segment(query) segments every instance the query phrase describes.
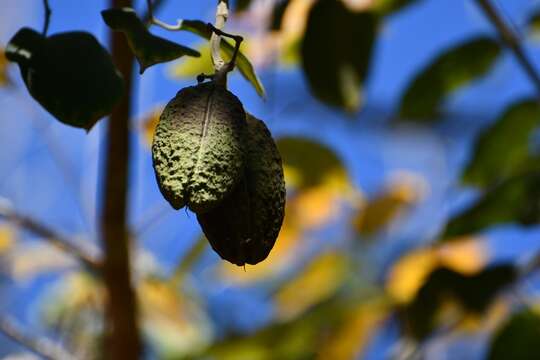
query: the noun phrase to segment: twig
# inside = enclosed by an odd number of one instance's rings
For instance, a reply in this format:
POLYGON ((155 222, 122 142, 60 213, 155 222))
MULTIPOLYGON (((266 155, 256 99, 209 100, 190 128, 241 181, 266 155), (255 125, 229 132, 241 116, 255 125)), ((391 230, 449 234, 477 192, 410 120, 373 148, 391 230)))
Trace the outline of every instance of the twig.
MULTIPOLYGON (((216 74, 218 74, 223 66, 225 65, 225 62, 221 56, 220 50, 221 40, 221 36, 214 31, 211 36, 210 43, 212 60, 216 74)), ((223 29, 228 18, 229 13, 228 6, 228 0, 218 0, 218 3, 216 11, 215 29, 221 30, 223 29)))
POLYGON ((44 23, 42 33, 43 36, 46 36, 48 31, 50 20, 52 13, 51 9, 49 5, 49 1, 47 0, 43 0, 44 8, 44 23))
POLYGON ((147 5, 152 5, 147 7, 147 12, 142 18, 143 22, 149 25, 152 23, 153 12, 158 10, 158 8, 162 6, 165 2, 165 0, 154 0, 153 2, 149 4, 147 2, 147 5))
POLYGON ((518 61, 536 88, 540 100, 540 76, 527 56, 516 34, 511 30, 500 16, 489 0, 476 0, 479 6, 484 12, 488 18, 496 28, 501 38, 511 50, 512 50, 518 61))
MULTIPOLYGON (((136 297, 132 284, 130 260, 129 237, 127 220, 129 176, 130 148, 129 125, 133 87, 133 75, 134 57, 123 35, 119 32, 111 32, 111 50, 113 61, 124 77, 124 95, 113 111, 107 124, 105 169, 103 191, 102 195, 104 205, 101 217, 101 234, 104 253, 103 277, 107 293, 106 316, 107 321, 105 343, 105 358, 112 359, 135 360, 140 358, 142 346, 139 332, 136 297)), ((112 8, 132 7, 132 0, 110 0, 112 8)))
POLYGON ((147 0, 147 12, 148 21, 152 24, 154 24, 163 28, 167 30, 173 31, 177 31, 182 29, 182 20, 177 20, 177 23, 173 25, 169 24, 166 23, 156 18, 153 13, 153 9, 152 0, 147 0))
POLYGON ((67 353, 68 352, 58 345, 45 338, 38 338, 27 334, 16 324, 11 320, 4 316, 0 316, 0 331, 6 336, 37 355, 45 359, 58 360, 71 359, 75 359, 75 357, 67 353))
POLYGON ((57 232, 29 217, 18 213, 14 210, 6 199, 0 198, 0 218, 3 218, 18 225, 31 232, 41 237, 53 246, 72 256, 76 257, 81 263, 94 272, 101 272, 101 265, 99 261, 87 253, 57 232))

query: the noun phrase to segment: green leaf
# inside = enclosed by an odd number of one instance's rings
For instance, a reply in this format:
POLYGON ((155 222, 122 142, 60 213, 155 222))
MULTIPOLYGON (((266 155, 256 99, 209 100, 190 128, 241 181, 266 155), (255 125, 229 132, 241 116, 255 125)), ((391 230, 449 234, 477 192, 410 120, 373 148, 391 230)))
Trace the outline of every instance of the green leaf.
POLYGON ((540 9, 537 9, 529 18, 527 22, 528 31, 531 35, 532 37, 536 39, 540 38, 540 9))
POLYGON ((419 339, 426 337, 439 325, 439 313, 449 301, 457 302, 464 311, 481 315, 492 302, 495 296, 507 285, 511 283, 516 279, 517 271, 512 264, 503 264, 484 269, 478 273, 470 275, 465 275, 443 266, 432 271, 416 295, 413 301, 402 309, 401 316, 410 334, 419 339))
POLYGON ((329 0, 322 0, 315 3, 309 14, 305 36, 301 45, 302 67, 312 93, 316 98, 329 105, 341 108, 350 112, 358 110, 362 103, 360 88, 368 73, 372 49, 377 29, 378 19, 373 13, 367 12, 356 13, 349 10, 341 1, 329 0))
POLYGON ((12 38, 6 48, 6 57, 19 65, 23 79, 32 97, 50 113, 63 123, 88 130, 101 118, 111 113, 113 108, 120 99, 124 91, 122 78, 119 72, 115 67, 108 52, 97 40, 92 34, 84 32, 68 32, 55 34, 46 38, 39 33, 29 28, 23 28, 12 38))
POLYGON ((419 0, 377 0, 374 5, 374 10, 383 15, 389 15, 400 10, 405 7, 410 5, 419 0))
POLYGON ((505 360, 509 359, 516 360, 527 360, 535 358, 540 352, 540 315, 535 311, 528 309, 524 309, 512 316, 496 333, 492 340, 487 359, 492 360, 505 360))
POLYGON ((535 100, 528 100, 511 105, 493 125, 481 134, 474 149, 473 156, 464 173, 464 182, 479 186, 488 186, 508 177, 530 169, 539 167, 538 159, 532 156, 529 151, 530 139, 534 131, 540 124, 540 104, 535 100))
MULTIPOLYGON (((237 55, 236 64, 240 72, 246 80, 252 84, 259 95, 264 98, 265 96, 265 90, 260 80, 254 70, 253 66, 247 57, 240 51, 237 55)), ((209 41, 212 33, 205 22, 197 20, 183 20, 181 30, 188 31, 197 35, 209 41)), ((222 39, 221 44, 221 48, 230 59, 234 51, 234 46, 229 43, 226 39, 222 39)))
MULTIPOLYGON (((202 73, 206 74, 210 74, 214 72, 213 65, 211 59, 211 53, 210 49, 209 42, 205 42, 198 46, 197 45, 197 50, 200 52, 201 56, 200 58, 195 58, 191 57, 183 59, 177 62, 173 63, 170 69, 170 74, 174 77, 189 78, 193 79, 202 73)), ((222 50, 222 56, 225 60, 227 57, 222 50)))
POLYGON ((130 8, 124 8, 120 9, 111 9, 102 11, 102 16, 106 24, 114 30, 123 32, 127 38, 128 43, 139 63, 140 67, 140 75, 149 67, 156 64, 171 61, 184 56, 189 56, 198 57, 201 55, 197 51, 157 36, 150 33, 145 25, 137 16, 134 10, 130 8))
POLYGON ((431 63, 419 71, 413 79, 402 97, 399 112, 401 117, 405 119, 427 121, 434 120, 438 114, 439 106, 447 95, 474 80, 484 75, 491 69, 501 50, 499 43, 489 37, 479 37, 445 51, 431 63))
POLYGON ((540 205, 538 201, 540 197, 540 172, 536 172, 528 174, 517 176, 511 178, 504 181, 483 195, 472 207, 455 217, 449 222, 443 235, 443 240, 449 239, 454 237, 478 232, 490 226, 505 223, 518 223, 524 225, 528 225, 538 223, 540 216, 540 205))

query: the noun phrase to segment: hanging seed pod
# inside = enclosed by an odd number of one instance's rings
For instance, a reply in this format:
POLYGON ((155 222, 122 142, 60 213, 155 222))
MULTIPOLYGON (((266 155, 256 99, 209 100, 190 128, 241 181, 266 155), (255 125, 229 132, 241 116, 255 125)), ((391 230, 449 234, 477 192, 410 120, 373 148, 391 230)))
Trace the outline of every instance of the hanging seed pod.
POLYGON ((153 164, 158 184, 163 195, 173 208, 178 209, 186 205, 194 212, 201 213, 208 211, 221 202, 233 189, 240 179, 242 174, 244 155, 242 141, 245 130, 245 112, 239 99, 223 87, 211 81, 183 89, 168 103, 161 116, 157 126, 152 147, 153 164))
POLYGON ((121 97, 124 89, 122 77, 114 65, 110 56, 106 49, 102 47, 92 34, 84 32, 65 32, 46 37, 29 28, 23 28, 16 33, 6 47, 6 57, 19 65, 23 79, 32 97, 37 101, 50 113, 63 123, 88 130, 101 118, 111 113, 113 108, 121 97))
POLYGON ((206 213, 197 214, 197 219, 212 247, 222 258, 240 266, 246 264, 255 264, 265 259, 269 254, 277 238, 283 221, 285 209, 285 185, 281 158, 276 145, 267 127, 263 122, 248 114, 247 119, 248 128, 246 140, 246 164, 242 181, 238 184, 233 193, 229 196, 217 207, 206 213))

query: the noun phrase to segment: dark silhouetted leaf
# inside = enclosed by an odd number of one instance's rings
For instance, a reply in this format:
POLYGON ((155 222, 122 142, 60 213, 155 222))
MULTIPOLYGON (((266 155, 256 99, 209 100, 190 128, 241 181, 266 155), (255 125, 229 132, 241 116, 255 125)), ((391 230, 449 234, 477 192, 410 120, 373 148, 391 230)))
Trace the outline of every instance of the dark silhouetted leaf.
POLYGON ((327 104, 351 111, 357 111, 362 103, 360 86, 368 74, 372 48, 374 43, 378 20, 374 14, 369 12, 351 12, 341 1, 329 0, 321 0, 314 5, 309 14, 305 36, 301 46, 302 62, 303 70, 312 92, 315 97, 327 104))
POLYGON ((451 301, 455 301, 461 306, 463 311, 478 314, 482 314, 492 302, 494 298, 503 288, 511 283, 516 279, 517 271, 513 265, 504 264, 487 268, 477 274, 465 275, 445 267, 439 267, 430 274, 416 295, 413 301, 402 309, 401 315, 403 316, 404 324, 408 333, 419 339, 423 338, 438 326, 437 322, 438 312, 442 310, 441 306, 451 301))
POLYGON ((487 73, 492 67, 500 52, 500 45, 494 40, 487 37, 479 37, 445 51, 429 64, 417 73, 405 92, 401 100, 400 113, 401 118, 427 121, 435 119, 441 103, 447 95, 477 78, 487 73))
POLYGON ((235 11, 239 12, 242 11, 246 10, 250 5, 252 1, 250 0, 236 0, 235 3, 235 11))
POLYGON ((492 360, 530 360, 538 358, 540 351, 540 315, 533 310, 525 309, 514 315, 497 331, 492 341, 490 349, 488 354, 487 359, 492 360))
POLYGON ((540 123, 540 104, 534 100, 530 100, 511 105, 498 120, 480 136, 474 149, 473 156, 464 173, 464 182, 480 186, 488 186, 498 181, 534 167, 539 168, 538 159, 531 156, 529 151, 530 139, 534 131, 540 123))
POLYGON ((115 67, 109 54, 90 33, 82 32, 69 32, 56 34, 46 38, 30 28, 23 28, 13 37, 6 48, 6 57, 19 65, 23 79, 31 95, 49 112, 63 123, 88 130, 102 117, 108 115, 122 95, 123 91, 123 81, 119 72, 115 67))
POLYGON ((102 11, 102 16, 106 24, 113 30, 123 32, 127 38, 129 45, 139 62, 141 75, 148 67, 156 64, 171 61, 184 56, 188 56, 199 57, 200 55, 198 51, 192 49, 154 35, 150 33, 144 24, 137 16, 134 10, 130 8, 124 8, 120 9, 111 9, 102 11))
MULTIPOLYGON (((265 90, 252 65, 248 58, 240 51, 237 56, 236 65, 245 79, 253 85, 258 95, 264 98, 265 96, 265 90)), ((211 32, 206 23, 198 20, 183 20, 182 25, 182 30, 188 31, 208 40, 211 38, 211 32)), ((229 43, 226 39, 222 39, 221 44, 221 48, 230 58, 234 51, 234 46, 229 43)))
POLYGON ((274 6, 272 13, 272 15, 270 25, 270 30, 279 30, 281 27, 282 20, 286 10, 291 1, 292 0, 281 0, 283 1, 278 1, 274 6))
POLYGON ((456 236, 469 234, 478 232, 488 227, 501 223, 518 223, 524 225, 533 224, 539 222, 540 212, 540 205, 538 201, 540 194, 540 172, 535 172, 530 174, 513 177, 499 184, 479 198, 479 200, 470 208, 451 220, 447 225, 443 238, 443 241, 456 236))
POLYGON ((394 12, 398 11, 407 6, 413 3, 418 2, 418 0, 377 0, 374 5, 375 10, 383 15, 388 15, 394 12))

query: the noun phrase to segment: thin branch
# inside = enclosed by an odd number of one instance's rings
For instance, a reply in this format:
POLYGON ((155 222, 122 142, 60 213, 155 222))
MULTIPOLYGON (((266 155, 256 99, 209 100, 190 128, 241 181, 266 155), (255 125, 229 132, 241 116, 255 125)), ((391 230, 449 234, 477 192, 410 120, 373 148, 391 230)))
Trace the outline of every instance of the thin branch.
POLYGON ((68 352, 58 345, 45 338, 38 338, 34 336, 31 336, 26 333, 13 321, 3 316, 0 319, 0 332, 9 338, 35 354, 45 359, 60 360, 75 359, 75 357, 67 353, 68 352))
MULTIPOLYGON (((107 322, 105 344, 105 358, 112 359, 135 360, 142 356, 142 345, 139 331, 136 296, 132 283, 131 275, 129 234, 127 222, 129 178, 130 148, 129 123, 133 93, 133 77, 134 57, 123 35, 119 32, 111 32, 111 50, 113 61, 123 76, 125 93, 113 111, 107 124, 107 135, 105 139, 105 158, 103 191, 102 195, 104 204, 101 216, 101 236, 104 252, 103 277, 107 293, 106 312, 107 322)), ((132 0, 110 0, 112 8, 132 7, 132 0)))
POLYGON ((478 5, 496 28, 501 38, 511 50, 512 50, 518 61, 536 88, 540 99, 540 76, 534 67, 533 64, 527 56, 517 36, 503 20, 489 0, 476 0, 478 5))
POLYGON ((152 21, 153 13, 159 9, 165 2, 165 0, 155 0, 151 3, 147 3, 147 5, 151 5, 152 6, 147 6, 147 12, 142 18, 143 22, 147 24, 147 25, 151 25, 152 21))
POLYGON ((46 36, 47 34, 50 22, 50 20, 52 13, 51 9, 49 5, 49 1, 47 0, 43 0, 44 10, 44 23, 42 33, 43 36, 46 36))
POLYGON ((147 0, 147 12, 148 21, 152 24, 159 26, 167 30, 173 31, 177 31, 182 29, 182 20, 177 20, 177 23, 173 25, 169 24, 166 23, 158 19, 154 16, 152 1, 153 0, 147 0))
MULTIPOLYGON (((220 48, 221 44, 221 36, 215 32, 213 32, 210 41, 211 52, 212 60, 216 74, 218 74, 223 66, 225 65, 225 62, 221 56, 220 48)), ((219 30, 223 29, 228 18, 229 13, 228 4, 228 0, 218 0, 218 4, 217 6, 216 13, 215 28, 219 30)))
POLYGON ((6 220, 16 224, 42 238, 56 248, 68 254, 77 258, 81 263, 94 272, 101 272, 101 265, 99 261, 92 256, 88 254, 82 249, 75 245, 68 239, 57 232, 49 228, 45 225, 27 216, 17 213, 12 207, 6 199, 0 198, 0 217, 6 220))

